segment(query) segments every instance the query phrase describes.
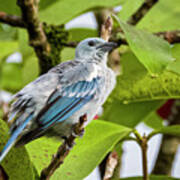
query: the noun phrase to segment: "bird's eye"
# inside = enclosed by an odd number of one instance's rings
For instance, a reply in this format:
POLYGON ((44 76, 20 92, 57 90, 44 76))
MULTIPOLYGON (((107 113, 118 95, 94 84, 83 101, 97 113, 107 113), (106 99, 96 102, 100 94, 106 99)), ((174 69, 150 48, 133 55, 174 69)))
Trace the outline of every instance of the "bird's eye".
POLYGON ((90 46, 95 46, 95 42, 93 41, 89 41, 88 44, 90 46))

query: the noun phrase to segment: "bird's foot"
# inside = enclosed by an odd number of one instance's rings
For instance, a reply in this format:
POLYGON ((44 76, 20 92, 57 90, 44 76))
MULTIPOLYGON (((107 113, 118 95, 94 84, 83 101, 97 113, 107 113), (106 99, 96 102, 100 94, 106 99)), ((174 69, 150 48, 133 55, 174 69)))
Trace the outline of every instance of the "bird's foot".
POLYGON ((84 129, 83 129, 79 132, 78 133, 73 130, 72 133, 73 136, 76 137, 82 137, 84 134, 84 129))

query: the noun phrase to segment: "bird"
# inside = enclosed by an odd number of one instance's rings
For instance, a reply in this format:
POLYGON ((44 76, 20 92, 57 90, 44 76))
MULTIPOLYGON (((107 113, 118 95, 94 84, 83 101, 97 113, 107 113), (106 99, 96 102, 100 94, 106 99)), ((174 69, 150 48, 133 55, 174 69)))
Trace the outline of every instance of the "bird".
POLYGON ((1 162, 13 146, 19 146, 27 144, 27 143, 44 135, 61 137, 68 137, 72 132, 72 126, 78 122, 80 117, 86 114, 87 120, 86 126, 90 122, 97 113, 99 109, 104 103, 114 88, 116 83, 115 73, 107 66, 108 53, 118 46, 115 42, 107 42, 101 38, 96 37, 94 38, 88 38, 80 42, 76 47, 74 59, 59 64, 27 85, 21 90, 13 96, 13 100, 8 117, 8 122, 10 124, 10 137, 0 154, 0 162, 1 162))

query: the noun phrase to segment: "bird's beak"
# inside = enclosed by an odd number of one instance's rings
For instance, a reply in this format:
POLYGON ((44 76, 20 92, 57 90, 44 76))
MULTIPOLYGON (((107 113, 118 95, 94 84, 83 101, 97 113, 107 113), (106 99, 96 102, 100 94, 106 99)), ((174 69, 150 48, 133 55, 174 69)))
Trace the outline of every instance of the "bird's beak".
POLYGON ((109 52, 119 46, 118 45, 118 44, 114 42, 106 42, 96 47, 96 49, 100 49, 100 50, 105 52, 109 52))

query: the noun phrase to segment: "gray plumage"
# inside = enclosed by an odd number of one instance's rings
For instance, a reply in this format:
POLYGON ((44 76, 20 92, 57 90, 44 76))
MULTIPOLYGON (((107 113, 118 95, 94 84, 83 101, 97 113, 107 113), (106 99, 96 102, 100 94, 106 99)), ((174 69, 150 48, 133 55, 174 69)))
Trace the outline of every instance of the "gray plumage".
POLYGON ((78 122, 80 116, 86 114, 89 123, 97 113, 99 109, 103 104, 115 86, 115 74, 111 69, 107 67, 107 53, 115 47, 116 43, 108 43, 99 38, 90 38, 83 41, 77 46, 75 58, 73 61, 68 61, 60 64, 53 68, 48 72, 26 86, 14 96, 14 103, 12 104, 9 116, 9 121, 12 125, 10 131, 12 135, 0 156, 0 162, 14 144, 19 145, 25 144, 32 140, 37 138, 45 134, 47 135, 63 136, 69 136, 72 130, 72 125, 78 122))

